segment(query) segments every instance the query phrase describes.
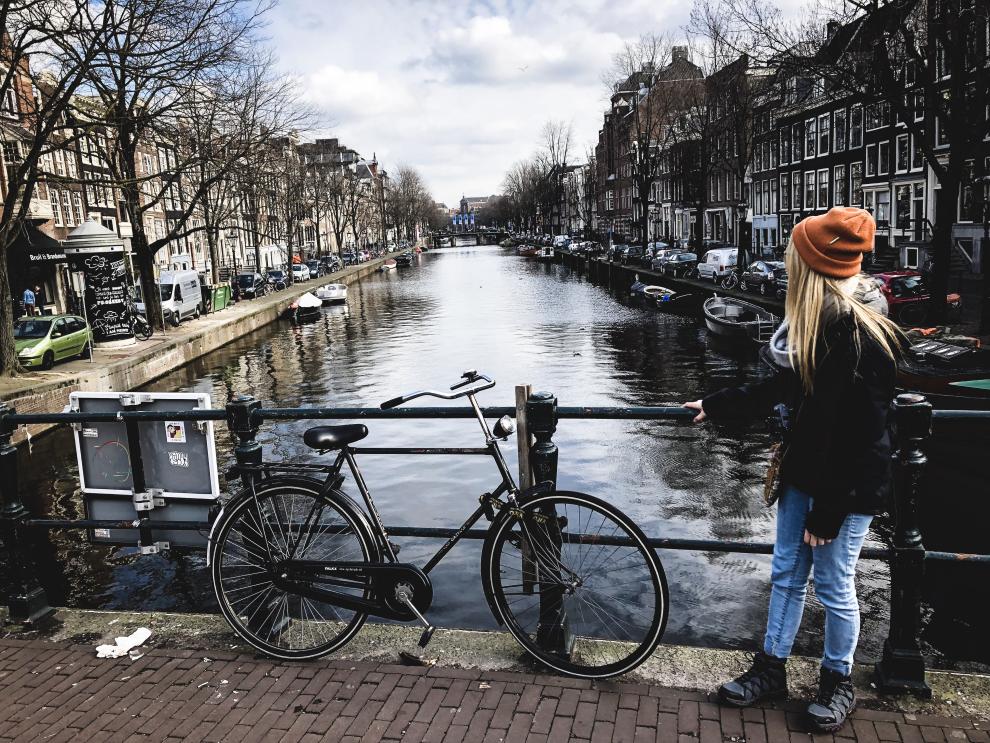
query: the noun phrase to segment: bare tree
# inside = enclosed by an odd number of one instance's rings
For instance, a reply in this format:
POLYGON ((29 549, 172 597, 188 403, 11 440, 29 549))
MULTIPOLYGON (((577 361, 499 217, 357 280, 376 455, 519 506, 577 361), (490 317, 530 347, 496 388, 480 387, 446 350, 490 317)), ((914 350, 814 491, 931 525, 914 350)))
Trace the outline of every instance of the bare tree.
POLYGON ((15 349, 12 310, 14 306, 9 284, 8 251, 16 239, 20 226, 37 205, 40 181, 39 163, 58 141, 61 147, 74 136, 66 121, 74 96, 85 85, 87 72, 99 64, 98 57, 107 40, 119 30, 115 19, 85 0, 0 0, 0 101, 7 121, 4 125, 4 183, 2 207, 0 211, 0 374, 11 377, 20 371, 15 349), (35 86, 42 93, 34 96, 35 86))
POLYGON ((179 146, 187 135, 189 123, 199 112, 203 94, 234 77, 232 72, 250 58, 255 32, 266 7, 249 0, 113 0, 105 5, 105 14, 120 30, 109 37, 88 72, 88 83, 102 106, 106 125, 112 130, 113 168, 132 227, 131 247, 139 272, 149 322, 161 323, 160 300, 154 277, 154 256, 162 247, 206 226, 193 224, 191 217, 198 209, 209 182, 197 182, 201 153, 179 146), (166 223, 167 227, 150 236, 144 217, 150 211, 162 211, 165 205, 177 215, 166 223), (174 154, 162 164, 158 149, 161 144, 174 154), (184 195, 177 203, 177 192, 184 195))
POLYGON ((912 137, 937 182, 932 230, 931 317, 936 322, 944 320, 952 250, 952 233, 962 192, 967 191, 975 196, 970 205, 975 217, 988 214, 984 185, 986 148, 985 141, 990 134, 990 123, 985 112, 990 100, 990 77, 987 73, 986 31, 990 6, 982 0, 821 0, 799 19, 787 19, 770 0, 725 0, 734 24, 749 29, 758 42, 753 52, 778 67, 782 77, 807 78, 835 95, 861 96, 866 103, 881 102, 912 137))

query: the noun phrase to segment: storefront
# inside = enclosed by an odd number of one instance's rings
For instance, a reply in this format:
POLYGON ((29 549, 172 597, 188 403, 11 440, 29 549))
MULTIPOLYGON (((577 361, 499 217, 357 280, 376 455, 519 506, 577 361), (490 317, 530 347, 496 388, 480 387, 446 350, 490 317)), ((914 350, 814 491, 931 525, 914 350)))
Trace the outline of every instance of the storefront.
POLYGON ((44 233, 33 224, 23 223, 8 252, 8 281, 14 304, 15 316, 20 316, 23 311, 22 299, 25 289, 29 288, 36 293, 37 309, 44 314, 56 314, 76 311, 78 303, 70 288, 67 260, 61 242, 44 233))

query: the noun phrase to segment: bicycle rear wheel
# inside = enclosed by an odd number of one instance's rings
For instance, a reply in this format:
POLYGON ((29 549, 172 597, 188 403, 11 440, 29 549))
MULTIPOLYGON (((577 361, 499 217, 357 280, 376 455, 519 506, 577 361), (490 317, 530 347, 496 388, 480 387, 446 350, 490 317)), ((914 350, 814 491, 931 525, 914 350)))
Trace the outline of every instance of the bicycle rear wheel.
POLYGON ((558 492, 535 498, 510 513, 503 512, 490 529, 482 559, 484 589, 508 629, 529 653, 551 668, 567 674, 588 678, 602 678, 628 672, 648 658, 659 642, 667 622, 668 590, 661 563, 637 526, 620 511, 598 498, 578 493, 558 492), (568 631, 559 633, 562 616, 568 631))
MULTIPOLYGON (((355 509, 332 492, 322 493, 318 482, 289 478, 275 478, 258 486, 256 498, 246 494, 226 509, 215 529, 216 536, 211 558, 214 589, 222 612, 236 633, 249 644, 272 657, 288 660, 310 659, 325 655, 347 643, 362 626, 368 615, 302 596, 276 585, 273 562, 292 557, 297 560, 340 561, 377 561, 377 549, 355 509)), ((350 581, 348 586, 335 585, 332 589, 366 598, 370 593, 368 586, 350 581)))

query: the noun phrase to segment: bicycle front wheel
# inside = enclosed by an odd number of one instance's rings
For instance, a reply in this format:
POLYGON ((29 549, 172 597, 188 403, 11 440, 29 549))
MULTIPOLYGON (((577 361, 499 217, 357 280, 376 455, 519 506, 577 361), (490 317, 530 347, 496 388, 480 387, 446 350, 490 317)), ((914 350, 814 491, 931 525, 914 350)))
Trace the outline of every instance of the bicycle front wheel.
MULTIPOLYGON (((318 482, 311 484, 300 478, 270 481, 260 484, 255 497, 241 496, 221 518, 212 552, 212 569, 214 588, 222 613, 238 635, 255 648, 275 658, 287 660, 315 659, 346 644, 365 622, 366 614, 296 594, 276 581, 275 563, 287 559, 323 561, 376 561, 378 553, 363 523, 346 503, 337 498, 334 492, 322 492, 318 482)), ((353 583, 333 588, 362 598, 370 595, 370 586, 353 583)))
POLYGON ((490 529, 482 559, 484 588, 502 621, 522 646, 542 663, 565 674, 588 678, 602 678, 626 673, 644 662, 657 646, 665 628, 668 611, 668 589, 661 563, 640 529, 619 510, 597 498, 579 493, 557 492, 534 499, 499 516, 490 529))

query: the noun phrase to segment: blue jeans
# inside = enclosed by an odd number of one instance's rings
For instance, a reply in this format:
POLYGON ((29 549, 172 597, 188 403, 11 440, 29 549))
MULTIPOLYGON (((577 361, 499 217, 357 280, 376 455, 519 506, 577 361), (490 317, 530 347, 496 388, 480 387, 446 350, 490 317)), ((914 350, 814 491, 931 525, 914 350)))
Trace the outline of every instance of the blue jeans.
POLYGON ((792 487, 786 487, 778 502, 777 533, 771 568, 772 587, 764 649, 766 653, 781 658, 789 657, 802 618, 809 576, 813 565, 816 595, 825 609, 824 667, 846 676, 850 675, 860 627, 860 615, 855 586, 855 567, 873 516, 861 514, 848 514, 837 537, 827 545, 812 548, 803 542, 806 517, 812 505, 812 498, 792 487))

